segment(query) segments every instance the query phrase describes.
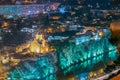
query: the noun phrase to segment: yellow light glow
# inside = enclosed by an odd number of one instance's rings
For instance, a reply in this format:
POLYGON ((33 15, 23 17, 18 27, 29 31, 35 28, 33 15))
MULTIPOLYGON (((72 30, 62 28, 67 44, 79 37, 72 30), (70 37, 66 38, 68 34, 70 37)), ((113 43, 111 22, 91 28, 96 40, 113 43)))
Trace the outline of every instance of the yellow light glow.
POLYGON ((31 51, 29 52, 35 53, 39 53, 40 51, 40 47, 39 43, 35 40, 30 44, 29 50, 31 51))
POLYGON ((105 71, 104 70, 102 67, 99 71, 100 75, 101 74, 105 71))
POLYGON ((98 35, 102 37, 103 37, 104 33, 103 32, 99 32, 98 35))
POLYGON ((8 22, 3 22, 2 24, 2 28, 4 28, 8 26, 9 25, 8 22))
POLYGON ((37 34, 32 42, 29 42, 21 45, 16 48, 16 53, 26 54, 33 53, 37 53, 44 54, 48 52, 56 50, 54 48, 49 46, 47 43, 47 42, 42 34, 37 34), (40 43, 39 44, 39 42, 40 42, 40 43), (26 50, 26 51, 25 52, 25 50, 26 50))

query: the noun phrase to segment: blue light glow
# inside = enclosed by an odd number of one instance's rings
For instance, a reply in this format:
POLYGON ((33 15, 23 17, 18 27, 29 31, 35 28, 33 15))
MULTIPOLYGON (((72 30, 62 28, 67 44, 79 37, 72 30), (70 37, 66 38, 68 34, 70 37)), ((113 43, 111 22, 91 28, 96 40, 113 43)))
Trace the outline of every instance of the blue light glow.
POLYGON ((67 12, 66 9, 67 8, 63 6, 59 8, 59 12, 63 14, 63 13, 67 12))

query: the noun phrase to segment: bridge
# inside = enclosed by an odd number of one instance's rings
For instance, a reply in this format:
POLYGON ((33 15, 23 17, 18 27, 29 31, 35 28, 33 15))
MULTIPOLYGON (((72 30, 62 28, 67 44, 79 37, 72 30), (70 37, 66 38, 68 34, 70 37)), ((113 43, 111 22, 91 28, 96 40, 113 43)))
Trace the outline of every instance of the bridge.
POLYGON ((38 4, 24 5, 0 5, 0 15, 28 15, 33 14, 44 13, 46 9, 47 10, 49 11, 52 10, 56 10, 60 4, 61 3, 48 3, 46 4, 38 4))
POLYGON ((3 15, 1 14, 8 15, 20 15, 25 14, 23 15, 33 14, 40 13, 44 11, 44 5, 42 4, 40 5, 4 5, 0 6, 0 14, 3 15))

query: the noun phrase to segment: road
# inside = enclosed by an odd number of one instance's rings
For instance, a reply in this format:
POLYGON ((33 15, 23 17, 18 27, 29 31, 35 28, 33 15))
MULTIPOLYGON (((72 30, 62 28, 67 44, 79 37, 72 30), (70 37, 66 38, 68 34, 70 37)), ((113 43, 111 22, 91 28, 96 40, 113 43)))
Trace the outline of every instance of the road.
POLYGON ((117 69, 113 71, 110 73, 104 75, 100 77, 93 79, 94 80, 100 80, 107 79, 110 75, 115 74, 120 70, 120 68, 118 69, 117 69))

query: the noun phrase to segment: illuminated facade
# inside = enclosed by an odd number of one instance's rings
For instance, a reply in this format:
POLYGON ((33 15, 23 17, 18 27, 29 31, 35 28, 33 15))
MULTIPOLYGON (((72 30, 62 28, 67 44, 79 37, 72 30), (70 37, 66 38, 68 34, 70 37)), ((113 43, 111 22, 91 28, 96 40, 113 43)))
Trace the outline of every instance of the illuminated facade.
POLYGON ((30 45, 29 49, 31 53, 40 53, 40 45, 35 39, 30 45))
POLYGON ((37 35, 39 34, 37 34, 34 40, 30 43, 30 47, 29 48, 30 52, 35 53, 45 53, 50 51, 50 49, 47 43, 46 42, 46 41, 43 36, 42 34, 37 35), (38 43, 39 42, 41 43, 38 43))
POLYGON ((30 61, 25 62, 23 67, 22 65, 20 69, 16 68, 12 73, 12 78, 18 77, 18 79, 24 79, 28 80, 30 77, 30 79, 34 79, 38 78, 39 79, 43 79, 43 76, 45 79, 52 80, 56 80, 55 75, 54 73, 60 68, 64 73, 65 74, 72 71, 72 72, 76 74, 77 73, 82 73, 82 72, 91 70, 95 64, 102 61, 106 62, 110 60, 115 60, 117 57, 116 47, 111 44, 110 43, 107 38, 102 38, 104 39, 95 40, 91 40, 88 42, 82 43, 78 45, 73 44, 75 43, 64 44, 64 43, 60 45, 66 45, 64 46, 58 46, 57 51, 54 53, 47 55, 46 57, 42 56, 38 59, 32 60, 35 62, 32 64, 28 62, 30 61), (35 65, 37 63, 37 69, 35 65), (24 69, 24 66, 28 68, 26 69, 27 68, 24 69), (41 66, 45 66, 43 67, 41 69, 41 66), (57 63, 58 65, 55 64, 57 63), (39 72, 42 71, 44 72, 39 72), (23 68, 24 70, 22 70, 23 68), (54 60, 51 60, 52 59, 54 60), (59 68, 58 67, 59 65, 59 68), (50 71, 52 72, 49 72, 50 71), (48 75, 50 76, 47 76, 48 75))
POLYGON ((12 76, 9 78, 8 76, 8 80, 11 79, 9 80, 18 80, 16 79, 25 80, 31 80, 29 79, 36 80, 55 80, 54 70, 55 71, 53 64, 50 62, 49 61, 47 57, 41 57, 43 58, 38 58, 32 61, 32 60, 24 62, 22 62, 20 67, 16 67, 10 75, 12 76))
POLYGON ((107 38, 103 38, 105 39, 96 40, 92 40, 88 42, 80 44, 76 46, 76 45, 72 43, 68 46, 65 48, 61 47, 63 48, 59 50, 61 51, 57 51, 60 52, 59 55, 59 60, 58 60, 60 64, 59 64, 61 68, 61 69, 65 69, 65 73, 66 73, 72 70, 73 68, 74 70, 74 66, 71 66, 75 63, 81 62, 79 63, 82 63, 78 66, 84 66, 84 68, 88 66, 91 67, 93 67, 89 65, 94 64, 98 62, 103 60, 108 61, 110 59, 115 60, 116 55, 117 57, 116 51, 116 47, 111 44, 110 43, 107 38))
POLYGON ((16 53, 25 54, 29 54, 34 53, 37 54, 35 53, 44 54, 48 52, 55 51, 55 48, 51 46, 48 45, 47 42, 42 34, 37 34, 34 39, 33 41, 26 43, 23 44, 17 47, 16 48, 16 53), (26 52, 22 52, 25 50, 26 48, 26 52))

